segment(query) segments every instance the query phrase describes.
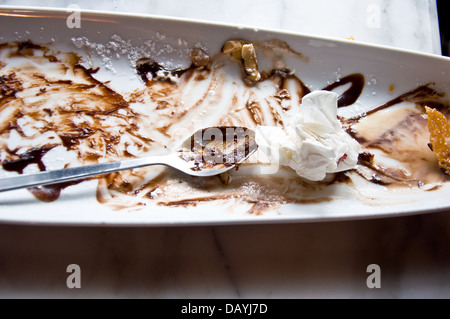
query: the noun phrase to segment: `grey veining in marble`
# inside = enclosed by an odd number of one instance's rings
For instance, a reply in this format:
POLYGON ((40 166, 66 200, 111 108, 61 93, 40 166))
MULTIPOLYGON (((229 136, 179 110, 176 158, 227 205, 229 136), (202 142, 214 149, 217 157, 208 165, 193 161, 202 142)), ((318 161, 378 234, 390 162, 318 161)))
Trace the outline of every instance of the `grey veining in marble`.
MULTIPOLYGON (((444 212, 397 218, 383 218, 371 220, 269 225, 178 227, 47 227, 0 224, 0 298, 239 298, 450 298, 450 211, 444 212), (68 276, 67 267, 72 264, 79 264, 81 273, 81 288, 69 289, 66 284, 68 276), (366 282, 369 275, 366 268, 372 264, 379 265, 381 288, 369 289, 366 282)), ((216 1, 199 0, 107 1, 15 1, 0 1, 0 5, 15 5, 65 7, 74 3, 85 9, 91 9, 145 13, 249 25, 260 28, 279 29, 342 38, 353 36, 356 40, 433 53, 440 53, 435 2, 426 0, 326 0, 308 1, 286 0, 238 0, 216 1)))

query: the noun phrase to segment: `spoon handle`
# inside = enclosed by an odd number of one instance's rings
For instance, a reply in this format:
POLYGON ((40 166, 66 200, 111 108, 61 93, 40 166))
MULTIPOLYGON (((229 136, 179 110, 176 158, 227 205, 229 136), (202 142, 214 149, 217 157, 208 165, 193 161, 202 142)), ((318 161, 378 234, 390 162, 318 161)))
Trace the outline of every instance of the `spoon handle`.
POLYGON ((152 165, 167 165, 169 158, 166 154, 162 156, 153 156, 106 163, 83 166, 57 170, 41 172, 39 173, 22 175, 0 179, 0 192, 8 191, 18 189, 66 182, 73 181, 94 176, 101 175, 124 170, 142 167, 152 165))

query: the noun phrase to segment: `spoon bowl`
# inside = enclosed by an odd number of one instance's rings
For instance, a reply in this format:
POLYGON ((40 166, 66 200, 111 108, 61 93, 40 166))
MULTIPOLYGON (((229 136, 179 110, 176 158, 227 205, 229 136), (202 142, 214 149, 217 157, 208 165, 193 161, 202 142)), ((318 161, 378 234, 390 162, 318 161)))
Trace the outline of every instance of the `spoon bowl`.
POLYGON ((218 175, 226 172, 247 160, 257 149, 254 131, 243 127, 233 127, 212 127, 196 131, 193 135, 186 139, 176 151, 167 155, 152 156, 84 166, 17 176, 0 179, 0 192, 12 190, 60 183, 78 180, 119 171, 154 165, 165 165, 176 169, 182 172, 193 176, 204 177, 218 175))

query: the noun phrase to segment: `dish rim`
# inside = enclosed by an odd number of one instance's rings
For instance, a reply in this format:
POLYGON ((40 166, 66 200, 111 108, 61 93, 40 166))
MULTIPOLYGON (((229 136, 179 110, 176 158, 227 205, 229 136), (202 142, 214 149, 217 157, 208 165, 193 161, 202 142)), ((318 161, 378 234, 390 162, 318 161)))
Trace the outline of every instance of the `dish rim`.
MULTIPOLYGON (((148 14, 146 13, 119 12, 103 10, 81 9, 76 12, 91 14, 95 14, 109 16, 118 16, 126 18, 135 18, 159 20, 163 21, 189 23, 200 25, 210 25, 225 28, 241 29, 252 30, 256 32, 265 32, 274 34, 278 34, 301 37, 315 40, 333 42, 346 45, 353 45, 367 48, 371 48, 403 53, 438 59, 450 62, 450 57, 445 56, 438 54, 402 48, 356 40, 327 36, 323 36, 309 33, 278 29, 264 28, 242 24, 234 24, 223 22, 199 19, 148 14)), ((0 17, 6 15, 2 13, 3 10, 32 11, 59 13, 70 13, 69 8, 47 7, 25 6, 12 6, 0 5, 0 17)), ((24 15, 19 17, 25 18, 28 16, 24 15)))

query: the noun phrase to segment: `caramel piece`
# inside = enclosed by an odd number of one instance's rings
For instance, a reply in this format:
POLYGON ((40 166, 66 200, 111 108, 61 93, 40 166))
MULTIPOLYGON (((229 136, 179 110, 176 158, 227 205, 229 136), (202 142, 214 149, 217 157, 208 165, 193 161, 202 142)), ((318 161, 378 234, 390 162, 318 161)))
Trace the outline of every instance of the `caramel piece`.
POLYGON ((446 174, 450 175, 450 124, 446 117, 440 112, 435 109, 425 107, 428 118, 428 126, 430 133, 430 140, 431 148, 437 157, 439 161, 439 165, 446 174))
POLYGON ((222 52, 225 54, 230 54, 235 59, 243 62, 244 69, 247 75, 247 79, 253 82, 257 82, 261 79, 261 75, 258 70, 258 65, 256 56, 256 52, 253 44, 244 42, 239 40, 230 40, 225 43, 222 48, 222 52))
POLYGON ((246 72, 248 76, 248 79, 254 82, 258 81, 262 78, 258 70, 258 65, 256 57, 256 53, 253 44, 246 44, 242 46, 242 58, 244 63, 244 67, 246 72))
POLYGON ((222 49, 222 52, 225 54, 230 54, 237 60, 241 60, 242 58, 242 42, 237 40, 233 40, 231 41, 227 41, 224 45, 222 49))

